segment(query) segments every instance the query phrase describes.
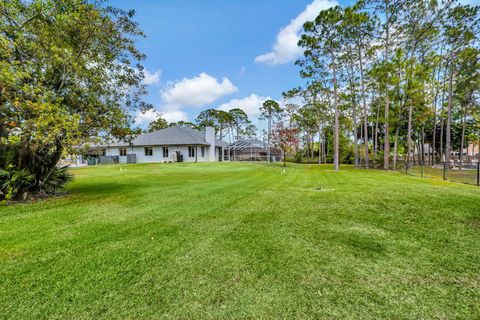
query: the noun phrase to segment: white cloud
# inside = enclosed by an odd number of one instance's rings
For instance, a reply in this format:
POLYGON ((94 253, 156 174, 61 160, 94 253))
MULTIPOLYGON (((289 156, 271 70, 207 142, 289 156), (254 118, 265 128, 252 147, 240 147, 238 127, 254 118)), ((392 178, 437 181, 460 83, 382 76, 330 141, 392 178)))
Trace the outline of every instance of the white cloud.
POLYGON ((255 58, 255 62, 261 63, 265 63, 274 65, 287 63, 296 60, 301 55, 303 51, 297 44, 300 39, 300 35, 304 22, 314 20, 320 11, 325 10, 338 4, 337 0, 315 0, 310 4, 308 5, 304 11, 299 14, 296 18, 291 20, 289 24, 281 29, 277 35, 276 42, 273 48, 273 51, 260 55, 255 58))
MULTIPOLYGON (((144 126, 157 119, 159 115, 169 122, 188 121, 188 114, 181 110, 186 107, 202 107, 212 103, 223 96, 237 92, 238 88, 234 86, 228 78, 217 79, 205 73, 202 73, 192 78, 183 78, 182 80, 168 83, 165 89, 160 92, 161 96, 161 104, 159 108, 150 110, 144 113, 139 111, 135 116, 135 123, 141 126, 144 126)), ((162 71, 150 72, 146 70, 144 84, 153 84, 158 82, 162 71)))
POLYGON ((157 70, 153 72, 148 71, 150 70, 145 69, 144 72, 144 76, 143 83, 146 85, 151 85, 156 84, 160 82, 161 72, 161 70, 157 70))
POLYGON ((235 108, 239 108, 246 112, 249 117, 254 117, 260 115, 260 107, 265 100, 270 99, 269 97, 265 97, 259 96, 255 94, 251 94, 250 96, 245 97, 241 99, 233 99, 219 106, 218 109, 225 111, 229 111, 231 109, 235 108))
POLYGON ((137 125, 144 126, 148 125, 159 117, 163 118, 169 122, 177 122, 182 120, 184 121, 188 121, 188 115, 184 112, 177 110, 162 112, 154 109, 150 109, 145 112, 138 111, 135 117, 134 121, 137 125))
POLYGON ((138 111, 135 117, 134 122, 139 125, 149 124, 151 122, 157 119, 159 115, 158 111, 151 109, 144 112, 138 111))
POLYGON ((201 74, 192 78, 184 78, 178 82, 170 83, 165 90, 161 91, 161 95, 163 104, 163 110, 177 110, 183 107, 201 107, 212 103, 223 96, 237 92, 238 88, 234 86, 230 80, 225 77, 220 81, 213 77, 205 73, 201 73, 201 74))
POLYGON ((173 122, 184 121, 188 121, 188 115, 184 112, 178 110, 174 110, 172 111, 167 111, 162 113, 162 117, 170 123, 173 122))

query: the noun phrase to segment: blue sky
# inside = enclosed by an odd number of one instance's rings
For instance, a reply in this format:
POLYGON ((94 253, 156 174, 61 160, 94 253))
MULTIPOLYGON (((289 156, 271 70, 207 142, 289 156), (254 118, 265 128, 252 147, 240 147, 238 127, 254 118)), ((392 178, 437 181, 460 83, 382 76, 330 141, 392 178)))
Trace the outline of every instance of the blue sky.
MULTIPOLYGON (((116 7, 137 10, 136 18, 147 37, 138 41, 138 48, 148 56, 144 63, 147 70, 147 81, 150 94, 145 98, 169 121, 187 120, 192 121, 200 111, 209 108, 227 109, 237 107, 243 108, 255 122, 258 115, 258 106, 267 98, 281 99, 281 93, 302 83, 293 61, 302 53, 295 46, 301 26, 305 20, 313 18, 319 10, 337 4, 336 0, 197 0, 113 0, 109 3, 116 7)), ((156 116, 152 113, 137 114, 137 124, 144 127, 156 116)))

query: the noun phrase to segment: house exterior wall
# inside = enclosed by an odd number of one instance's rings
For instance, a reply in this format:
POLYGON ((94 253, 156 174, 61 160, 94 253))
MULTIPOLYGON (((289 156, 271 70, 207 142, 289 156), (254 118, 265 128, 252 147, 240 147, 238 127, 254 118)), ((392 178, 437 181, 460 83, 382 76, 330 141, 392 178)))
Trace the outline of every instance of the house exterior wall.
POLYGON ((215 141, 216 143, 215 136, 215 129, 212 127, 206 127, 205 130, 205 140, 211 145, 208 150, 208 156, 206 155, 208 160, 206 161, 218 161, 216 157, 215 156, 215 141))
MULTIPOLYGON (((149 156, 145 155, 145 151, 144 146, 137 146, 133 147, 126 147, 127 151, 127 154, 136 154, 136 163, 148 163, 169 161, 173 161, 173 154, 177 149, 183 157, 183 162, 203 162, 210 161, 210 146, 204 146, 205 150, 204 157, 202 157, 201 148, 203 146, 195 146, 197 154, 196 157, 189 157, 188 146, 165 146, 169 148, 168 157, 163 157, 163 146, 152 146, 153 150, 153 155, 149 156)), ((108 147, 106 150, 106 156, 119 156, 119 158, 119 163, 126 163, 126 156, 120 156, 120 147, 108 147)), ((219 161, 215 159, 211 161, 219 161)))
POLYGON ((467 148, 467 149, 463 151, 466 152, 467 155, 475 156, 480 154, 480 144, 476 144, 470 143, 467 148))

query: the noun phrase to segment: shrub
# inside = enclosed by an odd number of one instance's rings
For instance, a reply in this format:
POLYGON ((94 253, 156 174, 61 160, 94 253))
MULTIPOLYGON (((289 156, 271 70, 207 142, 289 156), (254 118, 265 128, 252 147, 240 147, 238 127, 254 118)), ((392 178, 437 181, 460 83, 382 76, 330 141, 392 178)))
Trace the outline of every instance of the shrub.
POLYGON ((300 150, 296 152, 294 159, 296 163, 301 163, 303 159, 303 154, 301 150, 300 150))
POLYGON ((61 190, 69 183, 73 180, 73 175, 68 170, 68 165, 63 167, 54 167, 50 173, 46 177, 39 185, 40 190, 48 194, 54 194, 61 190))
POLYGON ((19 198, 21 194, 24 201, 30 192, 38 192, 41 194, 54 194, 64 188, 67 184, 73 180, 73 175, 68 171, 68 167, 55 167, 45 174, 41 175, 44 178, 38 178, 40 174, 33 174, 25 169, 18 170, 12 165, 8 165, 6 169, 0 169, 0 202, 3 203, 19 198))
POLYGON ((33 185, 36 177, 25 169, 17 170, 11 165, 4 169, 0 169, 0 201, 4 203, 16 197, 20 194, 27 192, 29 188, 33 185))

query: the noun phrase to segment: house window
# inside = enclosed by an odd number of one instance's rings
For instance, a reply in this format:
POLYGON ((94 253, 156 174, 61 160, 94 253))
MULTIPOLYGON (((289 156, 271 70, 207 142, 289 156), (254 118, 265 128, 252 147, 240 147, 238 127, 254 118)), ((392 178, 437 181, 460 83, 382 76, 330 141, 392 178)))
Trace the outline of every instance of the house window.
POLYGON ((168 147, 163 147, 163 156, 164 158, 168 158, 169 156, 169 152, 168 147))
POLYGON ((119 155, 122 156, 126 156, 127 154, 127 149, 125 148, 119 148, 119 155))
POLYGON ((151 147, 146 147, 144 148, 145 154, 145 156, 153 156, 153 148, 151 147))
POLYGON ((205 157, 205 147, 202 146, 201 149, 201 157, 205 157))
POLYGON ((191 158, 195 157, 195 147, 193 146, 188 146, 188 151, 190 159, 191 158))
POLYGON ((106 152, 107 154, 106 149, 101 149, 100 153, 102 157, 103 156, 106 156, 106 152))

